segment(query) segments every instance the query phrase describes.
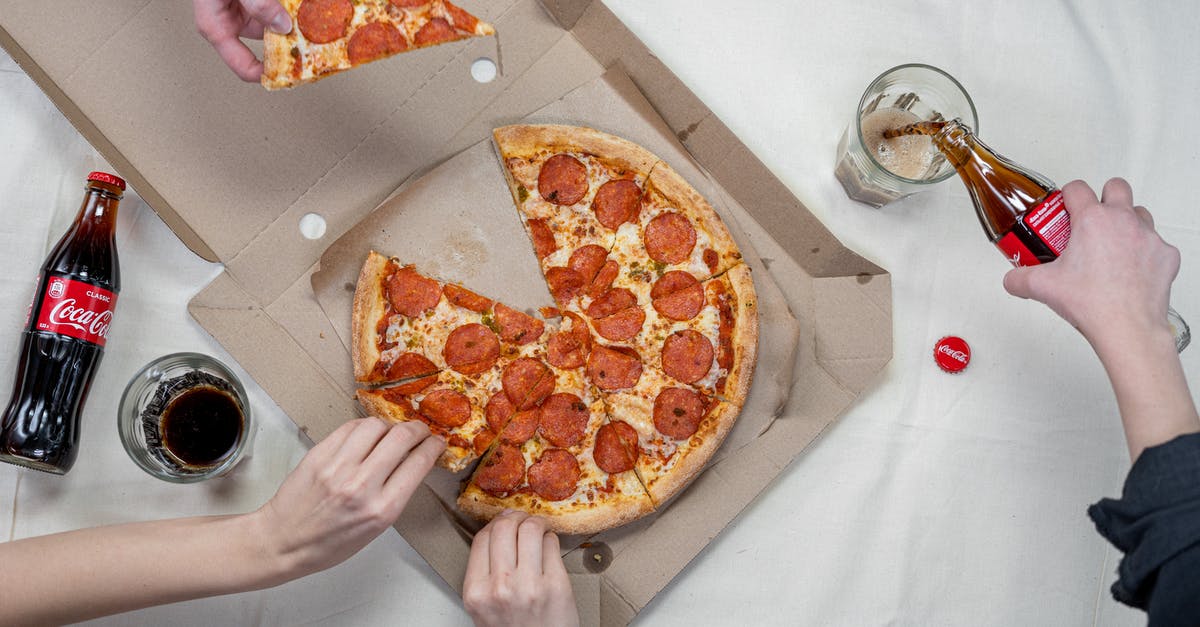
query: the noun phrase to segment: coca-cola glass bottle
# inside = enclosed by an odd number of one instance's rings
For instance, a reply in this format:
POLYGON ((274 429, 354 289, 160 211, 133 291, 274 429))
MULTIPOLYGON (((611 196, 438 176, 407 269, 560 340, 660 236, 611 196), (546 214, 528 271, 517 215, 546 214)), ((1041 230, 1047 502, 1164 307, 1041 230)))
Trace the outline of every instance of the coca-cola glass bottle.
POLYGON ((0 419, 0 461, 57 474, 66 474, 77 458, 80 415, 103 351, 120 287, 119 266, 114 234, 118 207, 126 182, 110 173, 94 172, 88 175, 82 205, 74 221, 44 261, 24 333, 11 400, 0 419))
MULTIPOLYGON (((930 136, 934 144, 956 170, 970 193, 980 224, 990 239, 1014 266, 1030 266, 1053 261, 1063 252, 1070 238, 1071 224, 1061 192, 1055 184, 1042 175, 1017 164, 998 154, 977 138, 968 126, 957 119, 949 121, 922 122, 888 132, 885 136, 916 133, 930 136)), ((1173 331, 1177 350, 1183 351, 1190 342, 1190 329, 1179 314, 1168 308, 1168 321, 1173 331)))

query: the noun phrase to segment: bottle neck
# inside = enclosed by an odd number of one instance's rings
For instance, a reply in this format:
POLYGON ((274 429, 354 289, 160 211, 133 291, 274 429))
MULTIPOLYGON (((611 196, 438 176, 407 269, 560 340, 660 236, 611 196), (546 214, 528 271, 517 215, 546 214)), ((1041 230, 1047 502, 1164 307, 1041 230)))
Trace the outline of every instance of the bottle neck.
POLYGON ((119 204, 122 197, 120 190, 114 186, 96 181, 89 181, 85 188, 85 195, 76 218, 76 226, 79 231, 88 233, 93 236, 104 235, 112 238, 115 234, 115 230, 119 204))
POLYGON ((931 138, 935 145, 956 170, 960 170, 971 162, 975 154, 981 151, 981 145, 969 128, 956 119, 948 122, 937 132, 931 138))

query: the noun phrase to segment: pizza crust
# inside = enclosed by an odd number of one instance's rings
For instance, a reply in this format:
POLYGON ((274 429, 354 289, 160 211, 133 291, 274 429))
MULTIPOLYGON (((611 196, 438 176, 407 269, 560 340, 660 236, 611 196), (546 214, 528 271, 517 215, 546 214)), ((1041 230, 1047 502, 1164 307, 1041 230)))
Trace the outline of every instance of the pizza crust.
POLYGON ((643 496, 626 495, 595 507, 570 511, 554 511, 554 502, 548 502, 526 494, 517 494, 501 499, 485 492, 470 482, 457 499, 458 508, 470 516, 483 521, 490 520, 507 509, 516 509, 545 517, 548 528, 557 533, 575 535, 590 535, 631 522, 654 511, 653 501, 643 496))
POLYGON ((731 341, 734 353, 734 358, 727 377, 723 398, 740 408, 746 402, 756 366, 759 328, 758 321, 758 304, 749 266, 745 264, 737 264, 724 275, 734 295, 734 318, 735 324, 731 341))
POLYGON ((286 35, 281 35, 270 30, 265 30, 263 40, 264 44, 263 59, 264 68, 260 81, 263 87, 269 90, 275 90, 290 87, 295 84, 290 75, 292 63, 291 46, 286 35))
POLYGON ((603 160, 618 163, 622 168, 647 175, 661 162, 658 157, 633 142, 591 128, 560 125, 512 125, 494 129, 493 136, 503 160, 513 157, 528 158, 544 154, 553 154, 563 152, 586 153, 603 160))
POLYGON ((366 383, 379 382, 373 375, 375 367, 380 357, 377 324, 386 312, 386 297, 383 286, 388 262, 388 258, 372 250, 362 268, 357 283, 353 302, 352 321, 352 356, 355 380, 366 383))
POLYGON ((713 276, 723 273, 732 266, 742 262, 741 253, 721 217, 702 195, 697 192, 687 181, 665 162, 659 162, 650 173, 647 183, 648 188, 652 187, 688 217, 697 222, 700 228, 709 233, 711 246, 720 256, 719 267, 713 272, 713 276))
POLYGON ((703 425, 691 439, 695 440, 699 437, 699 444, 689 449, 676 465, 667 472, 657 477, 646 486, 656 508, 660 508, 685 487, 704 469, 708 461, 719 448, 736 421, 741 407, 725 401, 716 401, 717 404, 706 418, 703 425))

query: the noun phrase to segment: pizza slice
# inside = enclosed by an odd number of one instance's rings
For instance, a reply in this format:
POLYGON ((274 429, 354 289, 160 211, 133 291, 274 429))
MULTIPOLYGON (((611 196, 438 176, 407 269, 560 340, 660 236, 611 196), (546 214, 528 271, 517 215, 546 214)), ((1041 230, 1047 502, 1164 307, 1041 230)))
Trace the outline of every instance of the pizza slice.
POLYGON ((489 519, 509 508, 545 516, 552 530, 568 534, 590 534, 632 521, 652 511, 653 504, 638 478, 627 450, 628 441, 634 437, 631 427, 621 431, 627 441, 611 437, 603 401, 585 389, 564 388, 546 397, 540 405, 527 411, 529 419, 513 418, 509 424, 521 423, 520 429, 509 429, 510 437, 501 436, 497 445, 489 451, 459 496, 458 505, 461 510, 480 519, 489 519))
POLYGON ((680 271, 700 281, 717 276, 742 263, 740 252, 720 217, 704 198, 667 164, 660 161, 649 175, 641 201, 637 220, 623 223, 617 232, 608 258, 617 264, 618 271, 610 287, 628 290, 641 306, 650 303, 652 289, 666 275, 680 271))
POLYGON ((713 454, 720 446, 735 423, 740 410, 739 406, 703 393, 691 387, 666 385, 645 386, 646 391, 654 390, 653 397, 635 393, 607 394, 605 400, 612 425, 623 425, 620 436, 628 458, 633 460, 636 473, 656 508, 660 508, 694 479, 703 469, 713 454))
POLYGON ((264 34, 264 69, 260 83, 269 91, 317 81, 327 76, 359 65, 407 51, 470 37, 495 34, 493 27, 447 0, 280 0, 293 19, 294 27, 290 33, 283 35, 267 30, 264 34))
POLYGON ((484 371, 468 375, 449 369, 384 388, 357 390, 357 398, 368 413, 394 421, 418 420, 426 423, 432 432, 446 439, 448 447, 438 464, 457 473, 490 448, 499 436, 501 440, 509 439, 529 424, 528 410, 534 410, 555 391, 555 371, 535 355, 541 354, 535 347, 501 356, 484 371))
POLYGON ((603 351, 589 353, 589 374, 597 385, 609 392, 622 393, 631 389, 652 399, 658 388, 664 385, 682 385, 742 405, 747 396, 757 354, 757 304, 749 267, 740 263, 718 277, 701 282, 684 271, 670 271, 655 282, 649 305, 638 306, 633 295, 622 288, 614 288, 588 307, 584 315, 603 345, 603 351), (624 304, 624 308, 606 307, 618 300, 624 304), (657 379, 640 374, 658 374, 657 379), (612 298, 624 294, 623 299, 612 298))
POLYGON ((502 360, 510 360, 538 346, 546 329, 541 320, 452 283, 443 283, 419 273, 416 269, 372 251, 361 269, 355 294, 352 324, 352 353, 356 380, 373 384, 429 375, 449 368, 469 377, 484 374, 502 360))
POLYGON ((486 388, 454 371, 446 370, 437 374, 392 387, 373 389, 359 389, 356 394, 359 401, 369 414, 395 422, 418 420, 427 424, 431 432, 444 438, 448 444, 436 464, 454 472, 459 472, 480 456, 491 444, 493 436, 486 415, 488 396, 486 388))
POLYGON ((518 213, 529 234, 549 288, 560 308, 578 311, 576 300, 586 293, 600 294, 615 277, 617 266, 608 256, 620 224, 636 219, 645 182, 658 158, 632 142, 588 128, 553 125, 515 125, 495 129, 494 138, 518 213))

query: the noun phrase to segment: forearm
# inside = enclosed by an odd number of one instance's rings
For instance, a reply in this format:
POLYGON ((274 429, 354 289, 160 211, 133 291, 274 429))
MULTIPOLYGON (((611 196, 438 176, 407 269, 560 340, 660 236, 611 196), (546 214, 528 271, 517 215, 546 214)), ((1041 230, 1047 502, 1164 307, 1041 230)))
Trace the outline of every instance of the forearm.
POLYGON ((191 518, 93 528, 15 541, 0 545, 0 620, 14 624, 61 624, 138 609, 149 606, 272 586, 291 578, 294 574, 261 546, 257 514, 234 516, 191 518))
POLYGON ((1156 321, 1149 323, 1115 322, 1092 342, 1106 370, 1116 396, 1132 461, 1136 460, 1145 448, 1162 444, 1184 434, 1200 431, 1200 423, 1170 331, 1164 320, 1161 325, 1156 321))

